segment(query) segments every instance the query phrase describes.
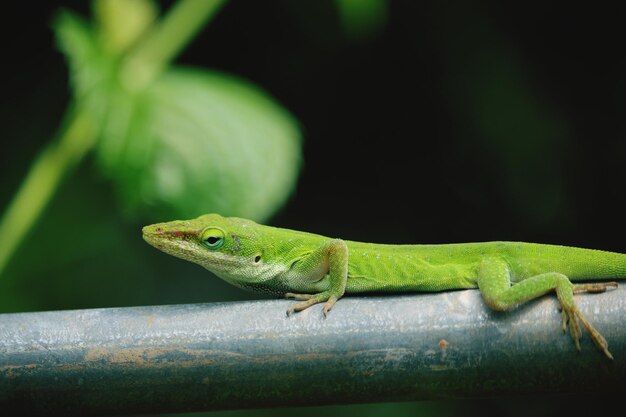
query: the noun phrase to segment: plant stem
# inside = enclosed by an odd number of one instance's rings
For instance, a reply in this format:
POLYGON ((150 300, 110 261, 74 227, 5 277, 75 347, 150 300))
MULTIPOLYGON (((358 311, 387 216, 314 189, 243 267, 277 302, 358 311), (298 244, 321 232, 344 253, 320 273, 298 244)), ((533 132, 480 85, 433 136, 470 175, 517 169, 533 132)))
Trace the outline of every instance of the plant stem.
POLYGON ((89 149, 93 146, 95 137, 94 130, 89 120, 83 115, 74 111, 72 106, 66 123, 61 126, 58 140, 54 141, 45 148, 35 160, 17 192, 0 221, 0 277, 13 254, 32 228, 55 192, 59 183, 66 173, 78 163, 89 149))
MULTIPOLYGON (((33 227, 53 195, 65 174, 79 162, 95 143, 96 131, 88 116, 76 111, 73 105, 68 112, 69 116, 60 129, 58 140, 53 142, 45 148, 33 163, 30 170, 0 221, 0 277, 13 254, 33 227)), ((123 71, 123 75, 130 89, 140 89, 150 83, 186 45, 227 0, 180 0, 171 9, 162 21, 156 25, 128 56, 123 71)))
POLYGON ((224 4, 227 0, 179 0, 170 10, 161 22, 155 25, 148 34, 127 57, 123 75, 128 86, 134 89, 141 88, 149 84, 176 55, 181 52, 188 43, 206 24, 224 4))

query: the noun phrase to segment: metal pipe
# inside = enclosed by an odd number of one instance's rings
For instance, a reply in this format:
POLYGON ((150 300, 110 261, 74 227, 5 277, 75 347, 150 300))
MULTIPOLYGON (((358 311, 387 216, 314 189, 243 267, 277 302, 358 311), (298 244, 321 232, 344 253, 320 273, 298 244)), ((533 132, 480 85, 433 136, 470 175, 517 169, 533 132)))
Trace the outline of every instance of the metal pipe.
POLYGON ((188 411, 280 406, 490 396, 527 393, 596 392, 624 392, 626 383, 626 287, 600 294, 575 296, 583 313, 607 339, 615 360, 609 361, 594 346, 585 332, 581 341, 582 351, 577 352, 569 335, 563 334, 556 299, 547 296, 504 314, 486 309, 477 290, 395 296, 344 297, 325 320, 319 305, 287 318, 285 312, 292 301, 281 300, 44 312, 0 315, 0 409, 3 415, 79 414, 83 415, 188 411))

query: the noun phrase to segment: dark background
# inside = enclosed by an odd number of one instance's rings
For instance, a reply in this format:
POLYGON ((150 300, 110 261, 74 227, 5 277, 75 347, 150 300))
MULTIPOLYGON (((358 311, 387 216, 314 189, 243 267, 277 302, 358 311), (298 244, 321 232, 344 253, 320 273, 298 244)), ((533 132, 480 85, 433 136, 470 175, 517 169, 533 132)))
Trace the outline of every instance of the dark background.
MULTIPOLYGON (((248 79, 267 90, 299 119, 304 133, 303 166, 295 194, 269 223, 354 240, 396 243, 440 243, 493 240, 518 240, 573 245, 626 252, 624 235, 626 134, 626 75, 624 11, 600 5, 553 2, 390 2, 387 22, 378 32, 362 38, 347 37, 331 1, 230 2, 178 59, 179 63, 222 70, 248 79)), ((203 302, 257 298, 262 296, 242 292, 214 278, 201 268, 158 253, 141 241, 139 228, 153 219, 128 219, 120 214, 112 186, 95 171, 89 158, 69 177, 7 270, 17 284, 5 292, 1 312, 203 302)), ((51 139, 70 99, 65 61, 55 48, 50 23, 59 6, 90 14, 84 1, 56 1, 34 6, 25 2, 6 7, 0 29, 3 42, 0 106, 0 208, 6 207, 39 149, 51 139)), ((438 402, 313 410, 265 411, 266 414, 358 412, 362 414, 396 413, 404 415, 548 415, 567 411, 571 415, 608 413, 611 402, 604 398, 561 397, 438 402)))

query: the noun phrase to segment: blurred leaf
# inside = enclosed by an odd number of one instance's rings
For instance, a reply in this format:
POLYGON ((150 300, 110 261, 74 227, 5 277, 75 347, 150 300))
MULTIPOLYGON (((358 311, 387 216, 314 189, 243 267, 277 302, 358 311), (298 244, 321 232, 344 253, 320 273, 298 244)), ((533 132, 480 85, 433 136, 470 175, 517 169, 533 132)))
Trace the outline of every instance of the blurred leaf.
POLYGON ((153 1, 147 0, 98 0, 94 2, 95 9, 95 13, 98 19, 100 39, 105 49, 115 55, 120 53, 126 50, 138 40, 143 33, 145 33, 157 16, 157 9, 153 1))
POLYGON ((111 82, 113 72, 112 63, 104 55, 98 45, 97 40, 94 36, 93 29, 89 23, 72 13, 65 11, 61 11, 53 24, 60 50, 66 55, 70 69, 70 81, 77 101, 81 101, 88 97, 94 89, 103 88, 111 82))
POLYGON ((73 85, 79 103, 97 123, 99 134, 99 141, 96 149, 99 165, 105 175, 113 180, 125 205, 132 211, 145 211, 160 218, 186 218, 209 212, 246 217, 261 221, 270 216, 285 200, 295 185, 300 163, 300 131, 293 117, 265 93, 255 86, 233 76, 197 69, 170 68, 144 89, 138 90, 125 84, 120 76, 119 63, 104 51, 90 26, 74 15, 63 13, 57 21, 56 29, 62 49, 69 58, 73 85))
POLYGON ((358 40, 370 38, 382 31, 386 25, 388 17, 388 5, 387 0, 335 0, 344 32, 349 38, 358 40))
POLYGON ((124 201, 132 208, 145 207, 155 215, 165 218, 186 218, 210 211, 262 220, 271 215, 284 200, 294 185, 299 164, 299 134, 296 122, 259 89, 238 79, 220 73, 189 69, 175 69, 165 73, 143 93, 132 95, 126 92, 115 94, 109 93, 113 108, 103 129, 108 139, 97 150, 104 172, 115 179, 124 201))
POLYGON ((142 177, 144 181, 141 185, 142 196, 155 206, 169 208, 172 213, 182 213, 186 216, 206 212, 208 207, 215 211, 261 220, 271 215, 294 187, 300 161, 300 134, 295 120, 268 96, 256 87, 239 79, 215 72, 187 69, 178 69, 167 72, 149 91, 150 114, 147 133, 155 138, 153 161, 145 166, 148 170, 142 177))

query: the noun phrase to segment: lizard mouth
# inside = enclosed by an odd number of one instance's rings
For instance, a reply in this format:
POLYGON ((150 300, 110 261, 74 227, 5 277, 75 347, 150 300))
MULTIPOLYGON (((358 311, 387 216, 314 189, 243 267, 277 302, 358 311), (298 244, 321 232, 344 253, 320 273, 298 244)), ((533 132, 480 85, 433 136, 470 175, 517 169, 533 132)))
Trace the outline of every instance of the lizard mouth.
POLYGON ((172 230, 163 224, 154 224, 142 228, 142 236, 145 241, 152 246, 166 253, 183 258, 188 259, 187 255, 191 255, 192 249, 195 245, 191 242, 191 238, 197 236, 198 230, 172 230))
POLYGON ((163 228, 157 225, 150 225, 142 228, 142 236, 144 240, 152 246, 156 247, 158 249, 162 249, 162 243, 165 239, 164 238, 166 234, 164 233, 163 228))
POLYGON ((167 243, 167 239, 165 239, 163 234, 156 232, 150 228, 152 226, 147 226, 142 229, 142 236, 145 241, 152 246, 166 253, 171 253, 168 249, 173 244, 167 243))
POLYGON ((217 271, 226 268, 238 266, 242 259, 219 252, 209 252, 198 244, 197 240, 197 236, 200 232, 196 229, 184 229, 176 228, 172 231, 171 224, 166 223, 144 226, 142 232, 143 239, 150 245, 163 252, 179 258, 193 262, 213 271, 217 271))
POLYGON ((165 239, 177 239, 182 240, 188 238, 197 236, 200 232, 198 229, 176 222, 176 224, 168 223, 160 223, 146 226, 142 228, 142 232, 143 238, 147 241, 165 239))

